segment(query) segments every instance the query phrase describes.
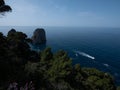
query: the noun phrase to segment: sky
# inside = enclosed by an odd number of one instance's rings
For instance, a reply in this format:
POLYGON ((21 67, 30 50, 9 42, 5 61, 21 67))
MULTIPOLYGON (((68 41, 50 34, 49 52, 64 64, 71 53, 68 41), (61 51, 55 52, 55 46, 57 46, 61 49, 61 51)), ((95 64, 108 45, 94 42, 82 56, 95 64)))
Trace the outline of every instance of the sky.
POLYGON ((0 16, 0 26, 65 26, 70 27, 68 26, 75 27, 120 27, 120 0, 5 0, 7 4, 11 6, 13 10, 11 13, 6 13, 5 16, 0 16))

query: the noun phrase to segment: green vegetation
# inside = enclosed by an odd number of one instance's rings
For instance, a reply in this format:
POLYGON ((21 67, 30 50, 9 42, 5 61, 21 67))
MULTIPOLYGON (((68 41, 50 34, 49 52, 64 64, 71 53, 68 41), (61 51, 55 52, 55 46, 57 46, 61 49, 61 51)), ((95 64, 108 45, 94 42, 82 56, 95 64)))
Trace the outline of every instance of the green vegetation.
POLYGON ((9 31, 7 36, 4 36, 1 32, 0 35, 0 72, 1 70, 0 77, 0 90, 7 90, 8 86, 11 90, 15 90, 12 88, 10 88, 9 85, 13 85, 14 84, 18 89, 22 88, 22 90, 116 90, 116 88, 113 79, 109 74, 105 73, 102 72, 94 68, 83 68, 78 64, 77 64, 73 66, 72 64, 72 60, 67 54, 65 51, 61 50, 55 53, 52 53, 51 48, 47 48, 39 53, 31 50, 28 44, 29 38, 27 38, 27 35, 21 32, 17 32, 16 30, 12 29, 13 30, 9 31), (25 89, 25 87, 29 88, 30 89, 25 89))
POLYGON ((0 14, 4 15, 5 11, 6 12, 12 11, 12 8, 10 6, 6 5, 4 0, 0 0, 0 14))

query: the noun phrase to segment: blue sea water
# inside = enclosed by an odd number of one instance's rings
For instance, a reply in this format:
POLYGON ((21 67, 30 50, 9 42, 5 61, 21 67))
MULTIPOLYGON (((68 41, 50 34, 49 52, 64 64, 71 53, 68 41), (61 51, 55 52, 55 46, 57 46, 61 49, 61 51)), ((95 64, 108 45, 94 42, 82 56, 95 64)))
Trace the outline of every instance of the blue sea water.
MULTIPOLYGON (((61 49, 62 49, 68 52, 68 54, 73 60, 73 64, 80 63, 81 66, 84 67, 91 67, 96 68, 105 72, 107 72, 113 75, 114 76, 116 85, 120 85, 120 28, 88 28, 70 27, 42 27, 46 30, 47 42, 45 47, 51 47, 53 52, 55 52, 61 49)), ((8 26, 10 27, 0 27, 0 32, 3 32, 6 36, 7 34, 7 33, 11 28, 15 28, 16 30, 21 31, 25 33, 30 37, 32 36, 33 32, 37 27, 26 26, 24 27, 8 26)), ((41 49, 44 46, 39 46, 41 47, 36 47, 41 49)))

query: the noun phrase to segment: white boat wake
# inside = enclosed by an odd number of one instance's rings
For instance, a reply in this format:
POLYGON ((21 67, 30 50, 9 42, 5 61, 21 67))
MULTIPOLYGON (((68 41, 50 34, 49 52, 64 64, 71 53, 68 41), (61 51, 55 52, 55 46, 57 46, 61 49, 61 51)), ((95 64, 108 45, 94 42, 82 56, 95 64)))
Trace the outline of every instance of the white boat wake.
POLYGON ((107 67, 109 67, 109 64, 104 64, 106 63, 102 64, 107 67))
POLYGON ((74 51, 77 53, 78 53, 78 54, 83 56, 94 60, 96 58, 86 53, 78 51, 74 51))

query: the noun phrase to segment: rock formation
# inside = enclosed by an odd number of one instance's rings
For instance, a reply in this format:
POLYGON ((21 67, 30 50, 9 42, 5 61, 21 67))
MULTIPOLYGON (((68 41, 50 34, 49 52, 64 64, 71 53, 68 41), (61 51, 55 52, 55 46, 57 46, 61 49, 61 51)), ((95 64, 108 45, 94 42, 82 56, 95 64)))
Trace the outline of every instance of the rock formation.
POLYGON ((15 29, 11 29, 8 33, 7 37, 8 36, 12 36, 15 32, 16 34, 16 30, 15 29))
POLYGON ((46 34, 44 29, 40 28, 39 28, 35 30, 33 34, 32 39, 33 44, 41 44, 46 42, 46 34))

